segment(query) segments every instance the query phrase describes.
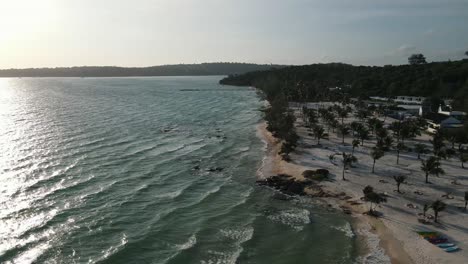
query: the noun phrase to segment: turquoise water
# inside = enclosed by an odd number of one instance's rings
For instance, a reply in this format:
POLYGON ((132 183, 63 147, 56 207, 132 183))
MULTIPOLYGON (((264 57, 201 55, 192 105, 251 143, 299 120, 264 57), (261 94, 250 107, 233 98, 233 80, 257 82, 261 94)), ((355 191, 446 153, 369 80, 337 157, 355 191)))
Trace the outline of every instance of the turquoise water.
POLYGON ((128 78, 0 79, 0 262, 5 263, 354 263, 356 256, 356 249, 348 219, 341 214, 331 212, 311 199, 303 198, 287 201, 275 199, 273 190, 255 186, 256 172, 262 162, 264 144, 256 135, 256 125, 261 119, 259 108, 262 104, 253 89, 223 86, 216 84, 221 77, 159 77, 155 78, 128 78))

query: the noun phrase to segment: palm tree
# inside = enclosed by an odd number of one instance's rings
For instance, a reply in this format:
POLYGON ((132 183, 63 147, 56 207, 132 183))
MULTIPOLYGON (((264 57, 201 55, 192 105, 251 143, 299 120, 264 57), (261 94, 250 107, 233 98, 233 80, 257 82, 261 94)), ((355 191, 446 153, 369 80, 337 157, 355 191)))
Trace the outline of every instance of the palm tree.
POLYGON ((315 127, 314 125, 313 132, 314 134, 317 139, 317 145, 321 144, 320 143, 320 139, 324 137, 326 134, 324 128, 322 126, 316 125, 315 127))
POLYGON ((388 133, 388 129, 384 128, 385 127, 381 127, 379 128, 375 131, 375 132, 377 139, 380 139, 381 140, 389 136, 388 133))
POLYGON ((443 133, 439 130, 438 129, 434 135, 433 134, 433 139, 429 141, 432 143, 433 147, 433 151, 434 155, 438 157, 442 155, 443 149, 445 148, 444 139, 443 133))
POLYGON ((430 205, 428 204, 424 204, 423 209, 423 216, 426 217, 426 212, 430 209, 430 205))
POLYGON ((396 147, 397 153, 397 160, 396 162, 398 166, 399 162, 400 152, 405 149, 405 144, 404 146, 403 142, 399 142, 396 147))
POLYGON ((358 139, 354 139, 352 142, 352 155, 354 155, 355 148, 358 147, 359 147, 360 141, 358 139))
POLYGON ((340 125, 339 127, 339 131, 342 136, 342 144, 344 144, 345 135, 348 135, 350 133, 350 129, 349 126, 345 125, 340 125))
POLYGON ((344 117, 345 119, 348 115, 349 109, 345 108, 344 108, 339 107, 338 109, 337 107, 337 113, 338 115, 341 119, 341 124, 343 127, 344 123, 344 117))
POLYGON ((377 206, 379 204, 383 202, 387 202, 386 198, 380 194, 376 193, 371 186, 366 186, 363 190, 364 196, 366 201, 370 202, 370 207, 369 212, 371 215, 375 215, 374 212, 375 207, 373 207, 373 205, 377 206))
POLYGON ((468 191, 466 191, 464 196, 465 204, 464 210, 466 211, 468 203, 468 191))
POLYGON ((397 192, 400 193, 401 193, 400 190, 400 185, 405 181, 407 177, 403 175, 398 175, 400 176, 395 176, 393 177, 396 182, 397 186, 397 192))
POLYGON ((369 131, 366 127, 362 126, 357 130, 358 136, 358 137, 361 141, 361 146, 365 145, 364 144, 364 140, 368 139, 369 137, 369 131))
POLYGON ((352 164, 353 163, 357 162, 357 158, 351 154, 347 154, 343 152, 342 154, 343 158, 343 164, 342 179, 345 180, 345 170, 349 168, 352 164))
POLYGON ((370 114, 368 110, 366 109, 359 109, 356 114, 357 117, 361 120, 362 120, 366 119, 369 115, 370 114))
POLYGON ((421 159, 421 154, 426 154, 428 153, 428 149, 426 145, 425 144, 417 143, 419 144, 415 144, 414 147, 415 152, 418 153, 418 157, 416 158, 421 159))
POLYGON ((421 168, 424 173, 425 171, 425 177, 426 181, 424 182, 429 183, 428 178, 429 174, 443 174, 444 172, 444 170, 439 167, 440 165, 440 163, 436 157, 432 156, 425 160, 423 160, 421 161, 422 165, 421 168))
POLYGON ((368 120, 368 126, 371 131, 371 134, 373 134, 379 129, 383 127, 383 122, 378 119, 374 117, 369 119, 368 120))
POLYGON ((360 127, 364 126, 362 124, 356 121, 352 121, 354 122, 351 122, 350 127, 352 131, 352 135, 354 139, 355 137, 356 132, 360 129, 360 127))
POLYGON ((374 173, 375 169, 376 160, 377 160, 383 157, 384 155, 384 151, 379 148, 376 148, 374 147, 371 152, 370 154, 373 159, 372 173, 374 173))
POLYGON ((431 208, 433 209, 434 213, 434 222, 436 222, 437 224, 438 216, 439 212, 443 211, 446 207, 446 204, 443 202, 439 200, 436 200, 436 201, 432 203, 431 208))
MULTIPOLYGON (((342 162, 343 166, 342 175, 342 180, 346 180, 345 177, 345 172, 352 164, 353 163, 357 162, 357 158, 351 154, 349 154, 344 152, 343 151, 341 155, 342 157, 342 162)), ((335 154, 329 156, 330 161, 332 161, 334 160, 336 155, 339 155, 339 153, 335 153, 335 154)))
POLYGON ((461 163, 461 167, 464 168, 465 168, 464 165, 464 163, 468 161, 467 157, 462 149, 459 154, 459 159, 461 163))

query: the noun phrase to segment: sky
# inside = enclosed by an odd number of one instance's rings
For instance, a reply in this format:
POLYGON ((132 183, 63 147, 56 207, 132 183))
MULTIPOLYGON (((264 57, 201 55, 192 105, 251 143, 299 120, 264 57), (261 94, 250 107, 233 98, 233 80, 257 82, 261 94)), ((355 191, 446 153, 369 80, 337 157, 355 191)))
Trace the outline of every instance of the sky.
POLYGON ((415 53, 423 53, 429 61, 460 60, 468 49, 468 0, 239 0, 32 0, 0 0, 0 68, 58 67, 81 66, 129 66, 133 67, 185 63, 220 62, 241 62, 285 64, 305 64, 335 62, 342 62, 360 65, 406 64, 408 55, 415 53))

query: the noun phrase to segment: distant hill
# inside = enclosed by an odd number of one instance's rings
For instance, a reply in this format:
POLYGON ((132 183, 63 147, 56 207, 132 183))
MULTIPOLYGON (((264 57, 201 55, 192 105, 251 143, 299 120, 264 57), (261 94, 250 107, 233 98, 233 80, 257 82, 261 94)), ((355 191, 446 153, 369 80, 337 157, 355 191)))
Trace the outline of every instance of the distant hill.
POLYGON ((49 68, 8 69, 0 70, 0 77, 118 77, 141 76, 192 76, 215 75, 235 75, 253 71, 260 71, 269 70, 273 68, 282 68, 282 65, 264 65, 244 63, 204 63, 200 64, 187 64, 167 65, 147 67, 125 67, 103 66, 93 67, 95 66, 71 67, 49 68))

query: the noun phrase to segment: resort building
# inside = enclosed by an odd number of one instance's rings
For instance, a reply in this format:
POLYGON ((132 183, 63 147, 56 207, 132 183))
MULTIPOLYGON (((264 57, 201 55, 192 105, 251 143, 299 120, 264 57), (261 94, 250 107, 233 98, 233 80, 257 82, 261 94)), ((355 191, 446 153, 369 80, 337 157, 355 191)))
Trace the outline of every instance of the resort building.
POLYGON ((443 107, 440 105, 439 104, 438 113, 439 114, 454 118, 463 122, 465 121, 467 113, 460 111, 452 111, 450 107, 443 107))
POLYGON ((426 98, 425 97, 409 96, 399 96, 392 98, 377 96, 371 96, 370 99, 376 101, 386 101, 384 102, 392 101, 399 104, 412 105, 421 105, 426 98))
POLYGON ((417 105, 421 105, 426 98, 425 97, 409 96, 398 96, 394 99, 394 102, 401 104, 417 105))

